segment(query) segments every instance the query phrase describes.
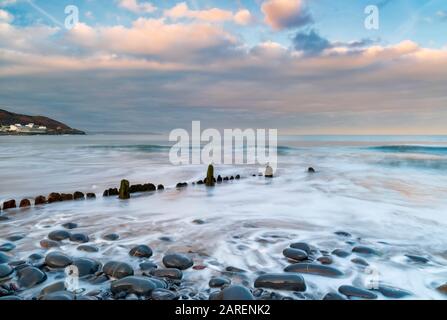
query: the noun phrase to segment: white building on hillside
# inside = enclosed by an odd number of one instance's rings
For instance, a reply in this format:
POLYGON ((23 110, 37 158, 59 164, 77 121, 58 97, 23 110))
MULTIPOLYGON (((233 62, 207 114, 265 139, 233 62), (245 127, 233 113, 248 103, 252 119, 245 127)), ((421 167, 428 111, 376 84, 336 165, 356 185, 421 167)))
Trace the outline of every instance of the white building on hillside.
POLYGON ((39 134, 48 132, 47 131, 47 127, 43 126, 38 126, 32 123, 30 123, 26 125, 18 124, 7 126, 2 126, 0 130, 1 132, 20 133, 39 134))

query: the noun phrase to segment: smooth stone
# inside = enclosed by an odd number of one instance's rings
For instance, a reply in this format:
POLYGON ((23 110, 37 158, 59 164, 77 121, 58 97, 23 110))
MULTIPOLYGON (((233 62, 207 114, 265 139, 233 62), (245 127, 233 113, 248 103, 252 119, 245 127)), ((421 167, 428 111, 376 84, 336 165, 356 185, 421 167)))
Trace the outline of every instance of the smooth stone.
POLYGON ((324 265, 329 265, 333 263, 333 261, 332 257, 328 256, 322 256, 318 258, 317 261, 324 265))
POLYGON ((65 301, 74 300, 74 294, 70 292, 66 291, 57 291, 59 292, 54 292, 49 294, 42 297, 41 298, 40 300, 57 301, 65 301))
POLYGON ((193 260, 188 257, 188 256, 181 254, 169 254, 165 256, 164 256, 162 261, 164 265, 168 268, 176 268, 180 270, 185 270, 193 266, 193 260))
POLYGON ((309 167, 307 171, 309 172, 307 173, 315 173, 316 171, 313 167, 309 167))
POLYGON ((0 246, 0 251, 7 252, 11 251, 16 248, 16 247, 17 246, 12 243, 5 243, 1 245, 0 246))
POLYGON ((89 275, 94 274, 99 271, 101 267, 101 263, 98 262, 94 260, 87 258, 78 258, 73 260, 73 265, 77 267, 79 272, 79 277, 83 277, 89 275))
POLYGON ((168 289, 169 286, 167 281, 164 279, 157 278, 153 277, 148 278, 156 285, 156 288, 164 289, 168 289))
POLYGON ((342 294, 350 298, 352 297, 356 298, 369 299, 377 299, 377 295, 374 293, 370 291, 348 285, 344 285, 339 287, 338 291, 342 294))
POLYGON ((414 255, 406 254, 405 256, 410 260, 414 262, 419 263, 425 264, 429 262, 429 259, 428 259, 424 257, 414 255))
POLYGON ((227 267, 224 269, 228 272, 235 273, 244 273, 247 271, 236 267, 230 266, 227 267))
POLYGON ((107 275, 111 277, 119 279, 134 275, 134 271, 133 269, 129 264, 121 262, 113 261, 109 261, 111 262, 106 263, 103 268, 103 272, 107 275))
POLYGON ((165 236, 163 236, 159 238, 159 240, 167 242, 172 242, 174 241, 171 237, 165 236))
POLYGON ((102 274, 97 276, 96 276, 89 279, 88 280, 90 284, 97 285, 104 283, 108 281, 109 281, 109 279, 106 275, 102 274))
POLYGON ((139 296, 149 296, 153 290, 157 288, 156 284, 149 278, 145 277, 135 276, 129 276, 112 282, 110 287, 113 294, 118 294, 123 292, 127 294, 135 294, 139 296))
POLYGON ((304 279, 301 275, 295 274, 281 274, 276 273, 272 274, 264 274, 260 276, 255 280, 254 287, 257 288, 263 288, 279 290, 285 290, 302 292, 306 290, 306 285, 304 279))
POLYGON ((49 233, 48 237, 50 240, 59 241, 65 240, 69 238, 70 237, 70 233, 64 230, 57 230, 49 233))
POLYGON ((44 256, 38 253, 35 253, 31 254, 28 258, 29 260, 34 261, 38 261, 44 259, 44 256))
POLYGON ((100 299, 98 297, 90 296, 77 296, 76 299, 78 301, 96 301, 100 299))
POLYGON ((347 300, 346 298, 341 295, 337 293, 329 293, 325 295, 322 300, 347 300))
POLYGON ((297 261, 302 261, 307 259, 308 258, 308 254, 304 251, 300 249, 289 248, 285 248, 287 249, 283 250, 283 255, 288 258, 297 261))
POLYGON ((193 270, 201 271, 202 270, 206 269, 206 266, 202 265, 195 265, 194 267, 193 265, 193 270))
POLYGON ((175 300, 178 298, 177 294, 169 290, 163 289, 155 289, 152 291, 151 298, 153 300, 163 301, 166 300, 175 300))
POLYGON ((351 253, 343 250, 341 249, 336 249, 332 251, 332 254, 336 256, 341 258, 345 258, 349 256, 350 254, 351 256, 351 253))
POLYGON ((369 264, 366 260, 359 258, 355 258, 351 260, 352 263, 363 266, 369 266, 369 264))
POLYGON ((149 271, 153 269, 157 269, 158 267, 155 263, 151 262, 144 262, 139 265, 139 266, 141 270, 145 271, 149 271))
POLYGON ((96 194, 94 193, 87 193, 87 196, 86 194, 87 199, 95 199, 96 198, 96 194))
POLYGON ((15 242, 23 239, 24 237, 25 239, 25 235, 24 235, 18 234, 20 235, 13 235, 6 238, 8 241, 15 242))
POLYGON ((74 229, 78 227, 78 224, 71 222, 67 222, 69 223, 64 223, 62 226, 66 229, 74 229))
POLYGON ((165 187, 161 184, 157 186, 157 190, 161 190, 160 191, 165 189, 165 187))
POLYGON ((11 268, 12 266, 16 272, 23 269, 27 267, 33 266, 34 267, 41 268, 43 265, 43 263, 38 264, 34 265, 27 263, 22 263, 22 261, 20 261, 20 264, 12 265, 10 264, 11 268))
POLYGON ((0 253, 0 263, 5 263, 9 261, 10 260, 9 256, 8 256, 5 254, 1 252, 0 253))
POLYGON ((197 220, 193 220, 192 223, 199 225, 202 225, 206 223, 204 220, 200 219, 195 219, 197 220))
POLYGON ((47 278, 46 274, 37 268, 33 267, 27 267, 17 271, 18 281, 20 287, 26 288, 30 288, 43 282, 47 279, 47 278))
POLYGON ((19 268, 24 265, 29 266, 25 260, 18 260, 10 262, 9 261, 8 265, 14 268, 19 268))
POLYGON ((23 300, 23 299, 17 296, 11 295, 13 296, 8 296, 0 297, 0 301, 18 301, 23 300))
POLYGON ((78 234, 71 234, 70 237, 70 241, 80 243, 85 243, 89 242, 89 237, 87 235, 80 233, 76 233, 78 234))
POLYGON ((183 276, 183 272, 178 269, 172 268, 168 268, 166 269, 152 269, 150 272, 151 275, 157 277, 162 278, 166 278, 176 280, 181 280, 183 276))
POLYGON ((351 234, 347 232, 343 231, 338 231, 336 232, 335 233, 335 234, 342 237, 347 237, 345 238, 350 237, 351 237, 351 234))
POLYGON ((77 250, 86 252, 90 253, 94 253, 99 251, 100 250, 96 247, 92 245, 81 245, 77 247, 77 250))
POLYGON ((447 283, 443 285, 442 285, 438 287, 437 286, 437 291, 445 295, 447 295, 447 283))
POLYGON ((61 243, 57 241, 46 239, 44 239, 40 241, 40 243, 41 247, 46 249, 58 247, 62 244, 61 243))
POLYGON ((145 258, 149 258, 151 257, 153 253, 151 248, 150 248, 146 245, 140 245, 133 248, 129 251, 129 255, 136 257, 145 258))
POLYGON ((65 254, 61 252, 50 252, 45 258, 45 264, 51 268, 64 268, 72 264, 73 260, 65 254))
POLYGON ((103 239, 109 241, 115 241, 119 239, 120 238, 118 234, 114 233, 110 233, 112 234, 107 234, 103 236, 103 239))
POLYGON ((332 267, 322 265, 307 263, 296 263, 298 264, 293 264, 286 267, 285 270, 287 272, 292 272, 303 273, 307 274, 323 276, 328 277, 340 277, 344 275, 344 273, 339 270, 332 267))
POLYGON ((310 246, 306 243, 300 242, 296 242, 298 243, 293 243, 289 246, 294 249, 299 249, 304 251, 309 255, 310 255, 312 251, 310 246))
POLYGON ((8 276, 13 273, 13 269, 10 265, 6 264, 0 264, 0 279, 8 276))
POLYGON ((212 288, 218 288, 229 285, 231 284, 231 280, 229 278, 223 277, 212 277, 209 282, 209 286, 212 288))
POLYGON ((380 255, 379 252, 371 248, 364 246, 357 246, 352 249, 352 252, 354 252, 358 254, 367 255, 380 255))
POLYGON ((213 297, 213 300, 228 300, 241 301, 254 300, 254 298, 252 294, 247 288, 240 285, 233 285, 225 288, 213 297))
POLYGON ((384 285, 379 285, 378 289, 376 290, 378 291, 384 296, 388 298, 396 299, 400 299, 412 295, 412 293, 408 291, 398 288, 390 286, 384 285))
POLYGON ((48 286, 47 286, 40 291, 39 296, 43 296, 56 292, 58 292, 66 290, 65 283, 65 281, 60 281, 51 284, 48 286))

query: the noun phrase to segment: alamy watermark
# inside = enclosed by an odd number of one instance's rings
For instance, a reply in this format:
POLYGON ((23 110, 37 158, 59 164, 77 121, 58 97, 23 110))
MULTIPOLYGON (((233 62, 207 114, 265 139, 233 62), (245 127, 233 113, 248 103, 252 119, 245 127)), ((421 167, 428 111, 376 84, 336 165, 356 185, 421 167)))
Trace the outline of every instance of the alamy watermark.
POLYGON ((221 164, 230 165, 238 164, 259 165, 264 166, 269 165, 275 172, 277 168, 277 129, 224 129, 223 133, 217 129, 209 128, 202 131, 200 121, 192 121, 191 133, 184 129, 178 129, 172 130, 169 136, 169 142, 176 142, 171 148, 169 154, 169 160, 174 165, 192 164, 196 165, 203 164, 213 164, 217 165, 221 164))
POLYGON ((378 30, 380 26, 380 19, 379 12, 380 14, 379 7, 375 5, 370 5, 366 7, 365 8, 364 12, 367 16, 364 21, 364 27, 368 30, 378 30))
POLYGON ((79 271, 78 267, 74 265, 71 265, 65 268, 65 280, 64 285, 65 283, 65 289, 70 292, 76 293, 79 289, 79 271))

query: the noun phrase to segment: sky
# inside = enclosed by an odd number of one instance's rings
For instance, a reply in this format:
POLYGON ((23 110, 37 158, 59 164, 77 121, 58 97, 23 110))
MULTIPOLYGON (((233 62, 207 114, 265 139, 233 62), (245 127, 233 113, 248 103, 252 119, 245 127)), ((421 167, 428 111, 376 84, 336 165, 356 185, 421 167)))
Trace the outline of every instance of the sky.
POLYGON ((215 0, 163 1, 123 0, 0 0, 0 108, 19 113, 48 116, 85 131, 168 132, 176 128, 190 128, 192 120, 200 120, 203 128, 275 128, 282 134, 447 134, 447 1, 443 0, 215 0), (378 28, 367 28, 364 21, 371 22, 371 17, 378 28), (365 9, 370 6, 378 9, 377 16, 365 9), (73 5, 80 18, 73 17, 73 5))

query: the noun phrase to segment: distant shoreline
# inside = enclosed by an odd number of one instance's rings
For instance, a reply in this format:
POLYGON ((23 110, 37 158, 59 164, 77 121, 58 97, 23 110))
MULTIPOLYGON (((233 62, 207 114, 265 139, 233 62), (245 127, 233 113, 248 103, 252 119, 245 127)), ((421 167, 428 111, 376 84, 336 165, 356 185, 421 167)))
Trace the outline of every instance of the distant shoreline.
POLYGON ((64 132, 58 133, 60 132, 41 133, 22 133, 24 132, 18 133, 10 133, 0 132, 0 136, 53 136, 72 135, 87 135, 87 133, 83 132, 74 132, 72 133, 64 132))

